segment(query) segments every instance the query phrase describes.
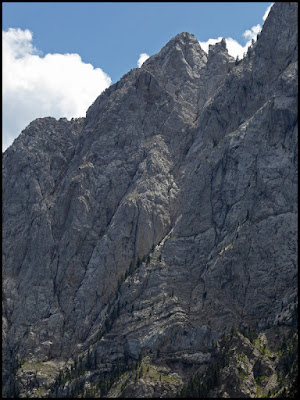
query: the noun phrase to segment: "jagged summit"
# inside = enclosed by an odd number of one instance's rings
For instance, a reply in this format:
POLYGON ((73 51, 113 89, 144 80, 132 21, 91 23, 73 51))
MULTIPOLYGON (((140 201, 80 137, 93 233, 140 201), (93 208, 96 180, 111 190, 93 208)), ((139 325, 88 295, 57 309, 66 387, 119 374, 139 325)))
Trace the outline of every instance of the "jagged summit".
POLYGON ((199 47, 199 43, 195 36, 194 35, 187 32, 183 32, 179 34, 169 40, 166 45, 162 48, 161 52, 165 52, 166 50, 171 48, 175 46, 183 48, 187 46, 196 46, 197 49, 199 47))
POLYGON ((258 40, 242 63, 235 66, 222 42, 213 47, 207 56, 193 35, 184 32, 176 36, 157 54, 149 58, 141 67, 132 70, 98 97, 84 118, 71 121, 46 118, 34 120, 3 156, 3 397, 175 397, 195 373, 217 373, 218 380, 211 379, 200 387, 212 390, 208 396, 241 397, 280 396, 284 388, 288 391, 295 373, 295 322, 297 306, 297 138, 298 118, 297 95, 297 22, 295 4, 275 3, 258 40), (232 325, 240 332, 233 336, 232 325), (282 344, 284 335, 290 342, 282 344), (287 356, 285 348, 292 349, 287 356))
POLYGON ((213 45, 209 45, 208 58, 208 65, 213 67, 215 69, 219 68, 220 63, 221 64, 226 64, 227 67, 229 63, 233 63, 235 59, 231 56, 228 53, 227 47, 226 45, 226 41, 224 38, 219 42, 218 42, 213 45))
POLYGON ((181 32, 183 33, 177 35, 168 42, 157 55, 151 57, 144 63, 145 67, 149 65, 154 59, 154 63, 159 63, 162 65, 170 66, 170 65, 179 61, 187 65, 192 68, 198 68, 202 66, 206 61, 206 53, 202 50, 198 41, 195 36, 186 32, 181 32))
POLYGON ((191 96, 191 103, 198 101, 194 98, 195 90, 191 91, 190 87, 195 85, 201 74, 201 70, 204 68, 207 61, 207 55, 201 48, 194 35, 184 32, 177 35, 173 38, 162 48, 160 52, 150 57, 143 64, 141 68, 137 68, 124 75, 121 80, 113 85, 100 95, 90 107, 87 112, 87 121, 95 120, 95 116, 99 114, 103 104, 107 104, 105 99, 109 96, 111 100, 108 102, 113 105, 114 92, 123 88, 122 93, 126 96, 127 91, 134 85, 138 88, 148 89, 151 81, 152 93, 155 97, 158 88, 166 90, 171 96, 181 93, 181 97, 186 100, 191 96), (185 86, 177 87, 183 78, 185 81, 185 86))
POLYGON ((179 34, 178 34, 169 41, 165 46, 166 48, 175 44, 179 44, 182 46, 194 46, 198 47, 199 42, 198 41, 194 35, 187 32, 183 32, 179 34))
POLYGON ((226 41, 223 37, 221 41, 216 43, 212 45, 211 43, 209 46, 209 50, 208 54, 209 56, 213 53, 228 53, 227 47, 226 45, 226 41))
POLYGON ((207 77, 208 81, 207 84, 209 92, 210 93, 217 89, 223 78, 234 65, 235 60, 233 56, 229 56, 224 37, 220 42, 218 42, 213 45, 209 45, 209 50, 207 58, 207 62, 206 66, 207 72, 207 77))
POLYGON ((226 46, 226 42, 225 38, 222 38, 221 41, 214 44, 210 44, 209 47, 209 51, 213 49, 223 50, 223 51, 227 48, 226 46))

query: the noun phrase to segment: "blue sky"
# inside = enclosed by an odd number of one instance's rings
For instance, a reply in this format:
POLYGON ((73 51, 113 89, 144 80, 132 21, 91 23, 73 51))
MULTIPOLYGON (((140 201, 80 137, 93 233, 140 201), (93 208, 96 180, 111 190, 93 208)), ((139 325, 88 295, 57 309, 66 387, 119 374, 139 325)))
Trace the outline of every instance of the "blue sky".
POLYGON ((209 43, 213 43, 223 36, 227 39, 228 49, 236 56, 251 38, 255 39, 264 22, 263 17, 272 2, 247 2, 241 3, 227 2, 52 2, 3 2, 2 6, 3 16, 3 55, 5 59, 3 73, 3 132, 4 136, 3 145, 5 149, 33 118, 51 115, 57 118, 64 115, 68 118, 83 115, 88 107, 104 88, 117 81, 129 70, 136 67, 141 54, 145 53, 144 58, 157 53, 175 35, 184 31, 194 34, 204 49, 209 43), (68 88, 75 80, 77 87, 70 89, 70 99, 65 98, 68 88), (64 93, 57 93, 60 84, 64 86, 64 93), (82 102, 72 100, 77 96, 82 96, 82 102), (16 121, 15 114, 19 110, 20 119, 16 121), (24 68, 19 68, 22 61, 24 68), (19 92, 23 90, 24 96, 19 92))

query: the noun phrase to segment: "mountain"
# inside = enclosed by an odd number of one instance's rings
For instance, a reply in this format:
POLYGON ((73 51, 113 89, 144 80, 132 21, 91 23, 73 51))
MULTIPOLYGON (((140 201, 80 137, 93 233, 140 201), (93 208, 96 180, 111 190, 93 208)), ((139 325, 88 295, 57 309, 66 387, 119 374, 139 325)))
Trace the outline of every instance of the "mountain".
POLYGON ((157 54, 145 61, 141 68, 131 70, 99 96, 87 111, 85 118, 67 120, 48 117, 34 120, 3 154, 3 371, 2 376, 4 397, 188 397, 231 397, 290 396, 294 393, 297 370, 297 214, 298 44, 297 3, 275 2, 258 38, 239 63, 229 55, 224 40, 211 47, 207 55, 194 36, 185 32, 176 36, 157 54))

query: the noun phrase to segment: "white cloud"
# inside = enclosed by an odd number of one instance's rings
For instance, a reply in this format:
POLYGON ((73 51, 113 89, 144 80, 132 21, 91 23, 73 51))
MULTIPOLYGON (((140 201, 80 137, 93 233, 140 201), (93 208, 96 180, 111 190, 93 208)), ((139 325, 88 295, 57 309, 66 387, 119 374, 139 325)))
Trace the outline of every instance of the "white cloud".
POLYGON ((47 54, 43 57, 39 51, 32 45, 32 33, 28 30, 10 28, 2 32, 3 54, 3 151, 7 148, 26 126, 35 118, 49 116, 57 118, 65 117, 69 119, 84 116, 87 109, 99 94, 111 84, 111 78, 99 68, 95 68, 90 64, 84 63, 78 54, 47 54))
POLYGON ((213 45, 222 40, 222 37, 220 37, 216 39, 209 39, 208 41, 204 42, 199 41, 201 47, 207 54, 209 50, 209 45, 213 45))
POLYGON ((228 52, 232 57, 237 58, 237 55, 241 60, 244 56, 247 52, 249 45, 250 47, 251 41, 247 42, 246 45, 243 46, 238 42, 230 37, 226 39, 226 44, 228 51, 228 52))
MULTIPOLYGON (((235 58, 238 56, 240 60, 241 59, 242 59, 247 50, 251 43, 251 41, 247 42, 245 46, 243 46, 238 42, 234 39, 230 37, 226 38, 225 37, 226 45, 229 54, 230 55, 235 58)), ((218 37, 217 39, 209 39, 208 41, 204 42, 199 41, 201 47, 207 54, 209 50, 209 45, 213 45, 218 42, 222 41, 222 37, 218 37)))
POLYGON ((267 9, 263 17, 262 18, 264 22, 267 18, 271 8, 274 4, 273 2, 267 9))
POLYGON ((3 45, 6 46, 6 52, 12 57, 18 58, 23 57, 27 54, 38 54, 38 50, 31 44, 32 38, 32 32, 26 29, 24 31, 18 28, 16 29, 10 28, 6 31, 2 32, 3 38, 3 45))
POLYGON ((145 61, 149 58, 149 55, 145 53, 141 53, 137 62, 138 67, 140 68, 145 61))
MULTIPOLYGON (((226 44, 227 49, 229 54, 230 55, 235 58, 238 56, 241 60, 247 52, 248 48, 252 43, 252 40, 256 41, 258 35, 261 31, 261 26, 262 25, 258 24, 250 29, 243 32, 243 36, 247 41, 245 45, 240 44, 240 43, 231 37, 225 38, 226 44)), ((222 41, 222 37, 218 37, 217 39, 210 39, 205 42, 199 42, 203 50, 208 54, 209 49, 209 45, 213 45, 218 42, 222 41)))
MULTIPOLYGON (((243 56, 243 53, 247 51, 247 46, 243 46, 235 40, 230 37, 225 39, 226 43, 226 46, 229 54, 235 58, 239 56, 240 60, 243 56)), ((209 39, 208 41, 204 42, 199 42, 202 49, 207 53, 208 53, 209 49, 209 45, 213 45, 221 41, 223 37, 219 37, 216 39, 209 39)))
POLYGON ((262 28, 260 24, 256 24, 258 25, 252 27, 250 30, 246 30, 243 34, 244 38, 249 41, 250 39, 250 42, 253 38, 255 40, 257 39, 257 35, 260 33, 262 28))
MULTIPOLYGON (((238 56, 240 60, 243 58, 252 42, 252 40, 257 41, 257 35, 261 32, 262 28, 260 24, 257 24, 250 29, 246 30, 243 34, 244 39, 248 41, 243 45, 231 37, 225 38, 226 42, 226 46, 229 54, 235 58, 238 56)), ((209 39, 208 41, 204 42, 199 41, 200 45, 205 52, 208 53, 210 44, 214 45, 216 43, 221 41, 223 37, 219 37, 216 39, 209 39)), ((270 11, 270 10, 274 3, 272 3, 267 9, 262 18, 264 22, 265 21, 270 11)))

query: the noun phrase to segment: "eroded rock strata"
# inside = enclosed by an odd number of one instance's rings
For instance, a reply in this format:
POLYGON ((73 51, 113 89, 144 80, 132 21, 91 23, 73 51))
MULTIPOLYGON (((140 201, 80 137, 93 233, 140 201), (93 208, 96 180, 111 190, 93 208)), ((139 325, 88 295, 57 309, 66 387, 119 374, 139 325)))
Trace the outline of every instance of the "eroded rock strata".
POLYGON ((289 378, 291 372, 282 368, 286 348, 295 348, 297 297, 297 104, 298 60, 297 3, 274 3, 258 39, 238 64, 228 53, 224 40, 211 47, 208 55, 203 51, 195 37, 185 32, 176 36, 157 54, 145 61, 141 68, 132 70, 98 97, 88 110, 85 118, 72 120, 48 118, 37 119, 27 127, 3 155, 3 396, 38 397, 96 396, 117 397, 172 397, 186 394, 186 382, 196 376, 197 387, 209 387, 205 377, 219 359, 218 378, 206 394, 211 397, 258 397, 262 394, 275 396, 292 390, 289 378), (226 363, 220 345, 232 332, 227 346, 230 360, 245 360, 243 365, 226 363), (255 332, 256 338, 250 341, 248 332, 255 332), (258 356, 264 345, 263 360, 258 356), (283 338, 292 343, 285 347, 283 338))

